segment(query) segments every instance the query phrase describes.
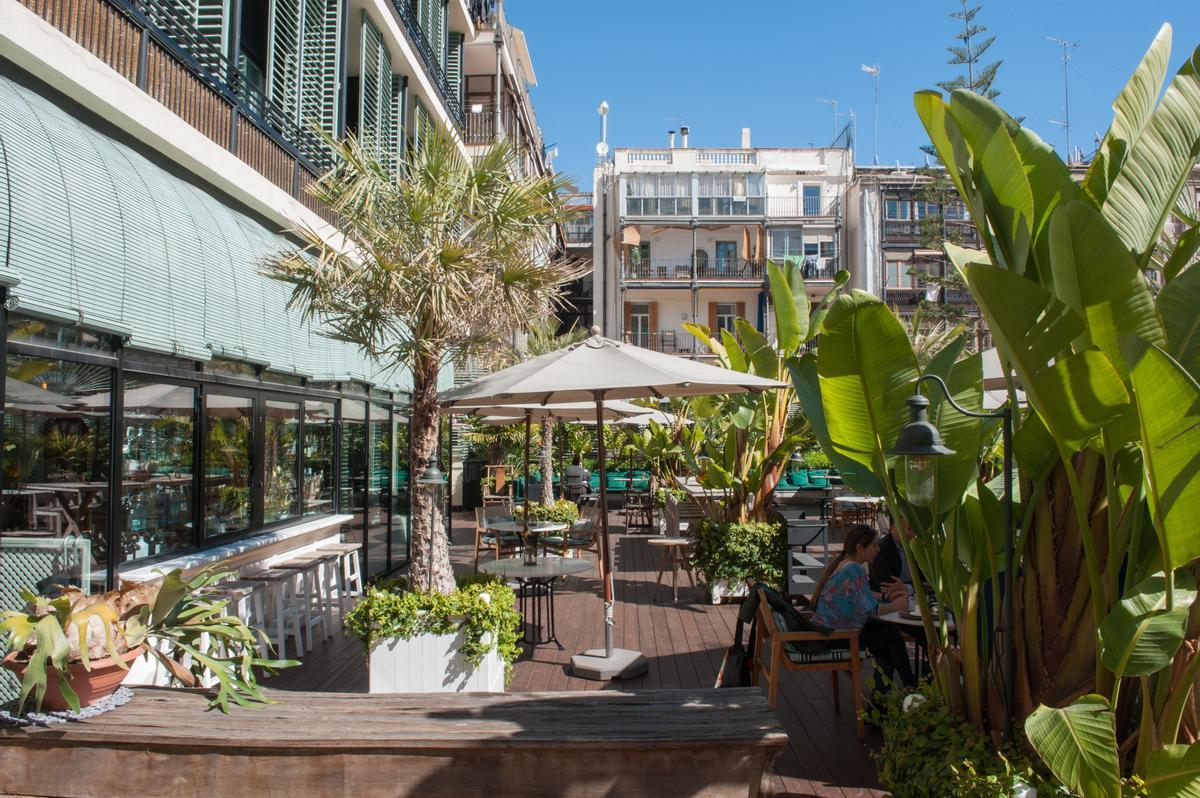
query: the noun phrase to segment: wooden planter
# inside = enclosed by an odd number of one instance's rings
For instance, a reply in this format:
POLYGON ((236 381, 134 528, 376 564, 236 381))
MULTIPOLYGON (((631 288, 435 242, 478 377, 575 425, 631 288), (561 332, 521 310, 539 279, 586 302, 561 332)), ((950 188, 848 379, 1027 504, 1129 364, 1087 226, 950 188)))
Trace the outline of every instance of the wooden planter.
POLYGON ((749 588, 746 582, 731 583, 726 580, 720 579, 707 585, 709 591, 711 603, 716 606, 732 599, 748 597, 749 593, 749 588))
POLYGON ((425 634, 410 639, 388 638, 377 641, 372 647, 369 658, 369 693, 449 692, 505 692, 505 663, 497 651, 488 652, 478 666, 472 667, 466 663, 460 652, 465 642, 465 631, 443 635, 425 634))

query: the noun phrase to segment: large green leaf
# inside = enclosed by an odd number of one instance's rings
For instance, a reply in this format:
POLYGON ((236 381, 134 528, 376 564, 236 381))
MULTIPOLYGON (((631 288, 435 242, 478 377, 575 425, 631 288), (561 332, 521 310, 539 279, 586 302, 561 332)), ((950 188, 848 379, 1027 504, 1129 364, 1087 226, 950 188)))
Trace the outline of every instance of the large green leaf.
POLYGON ((955 90, 948 110, 973 154, 972 174, 984 200, 988 221, 995 235, 995 243, 1003 257, 1005 266, 1022 275, 1025 271, 1034 231, 1034 201, 1028 178, 1007 126, 1008 116, 995 105, 978 94, 963 90, 955 90))
POLYGON ((878 470, 883 452, 895 445, 900 427, 908 420, 907 401, 918 373, 916 358, 908 337, 899 321, 878 297, 857 290, 837 298, 825 320, 824 331, 819 340, 817 368, 820 378, 821 398, 833 450, 856 462, 861 470, 878 470))
POLYGON ((1192 263, 1200 249, 1200 224, 1190 227, 1181 234, 1176 241, 1170 255, 1163 266, 1163 278, 1168 283, 1174 280, 1192 263))
POLYGON ((1032 269, 1038 276, 1039 281, 1045 284, 1049 273, 1050 248, 1049 229, 1055 210, 1062 205, 1078 198, 1081 192, 1070 171, 1051 146, 1044 142, 1030 129, 1021 127, 1010 131, 1016 148, 1026 170, 1034 202, 1033 259, 1037 269, 1032 269))
POLYGON ((1121 166, 1132 142, 1137 140, 1151 116, 1161 92, 1167 71, 1172 39, 1171 25, 1164 23, 1127 83, 1112 105, 1114 116, 1113 121, 1094 157, 1083 181, 1083 189, 1094 201, 1098 208, 1104 203, 1111 183, 1121 166))
POLYGON ((793 352, 808 335, 810 306, 800 268, 793 262, 787 262, 784 269, 779 268, 774 261, 768 261, 767 266, 771 296, 776 322, 776 331, 779 347, 785 353, 793 352))
POLYGON ((1102 210, 1140 266, 1148 265, 1155 244, 1200 154, 1200 49, 1196 49, 1181 67, 1143 131, 1132 145, 1124 162, 1112 182, 1102 210))
POLYGON ((1165 286, 1159 295, 1158 307, 1167 336, 1166 350, 1195 379, 1200 381, 1200 268, 1194 267, 1185 271, 1165 286))
POLYGON ((1167 745, 1150 753, 1147 762, 1147 771, 1145 781, 1150 798, 1200 798, 1200 742, 1191 745, 1173 744, 1167 745))
POLYGON ((1052 708, 1041 705, 1024 721, 1026 735, 1044 763, 1063 784, 1082 798, 1121 798, 1120 774, 1115 735, 1115 722, 1107 701, 1098 695, 1087 695, 1065 708, 1052 708))
POLYGON ((983 198, 971 175, 971 153, 957 125, 950 117, 949 108, 939 92, 933 91, 919 91, 914 94, 914 107, 941 161, 973 219, 976 219, 989 250, 991 246, 986 223, 986 213, 983 198))
POLYGON ((1164 574, 1158 573, 1142 581, 1114 607, 1099 628, 1104 666, 1118 677, 1147 675, 1167 667, 1184 639, 1189 609, 1196 596, 1192 579, 1182 573, 1175 578, 1172 609, 1167 607, 1164 574))
POLYGON ((804 340, 808 341, 817 336, 823 328, 824 320, 832 304, 840 295, 842 290, 849 280, 850 274, 847 270, 843 269, 835 273, 833 280, 833 284, 818 303, 811 316, 809 326, 804 340))
POLYGON ((1148 495, 1167 570, 1175 570, 1200 556, 1200 535, 1195 532, 1200 513, 1200 386, 1180 365, 1162 350, 1136 338, 1123 338, 1122 343, 1130 370, 1140 425, 1148 495))
POLYGON ((1120 335, 1135 335, 1157 345, 1165 342, 1155 309, 1153 297, 1139 268, 1108 223, 1095 208, 1083 201, 1073 201, 1057 209, 1051 224, 1050 239, 1054 294, 1086 320, 1085 330, 1077 341, 1077 351, 1096 345, 1124 378, 1128 376, 1118 342, 1120 335))
POLYGON ((830 438, 821 393, 820 379, 818 375, 816 353, 810 352, 799 358, 790 358, 787 363, 798 401, 806 416, 810 428, 834 467, 838 469, 846 485, 864 494, 876 496, 883 494, 883 484, 873 471, 862 466, 858 461, 850 459, 835 449, 830 438))
POLYGON ((1040 481, 1060 459, 1054 440, 1041 417, 1035 411, 1027 414, 1022 421, 1021 428, 1015 432, 1013 441, 1014 457, 1018 466, 1024 473, 1027 478, 1035 482, 1040 481))
POLYGON ((1057 441, 1068 447, 1078 447, 1095 435, 1102 425, 1116 417, 1128 403, 1128 396, 1120 377, 1106 357, 1096 349, 1064 355, 1085 329, 1082 318, 1040 285, 1001 268, 979 264, 969 264, 966 269, 969 286, 987 321, 1002 357, 1012 363, 1029 402, 1037 411, 1057 441))
MULTIPOLYGON (((943 392, 925 383, 925 393, 930 398, 929 418, 941 433, 944 444, 956 454, 939 457, 935 460, 936 485, 935 512, 940 515, 947 514, 960 504, 964 493, 975 481, 978 474, 978 463, 982 434, 982 420, 959 413, 945 400, 943 392)), ((965 343, 965 336, 960 336, 950 345, 935 354, 923 373, 942 378, 955 402, 973 412, 982 412, 982 358, 977 354, 958 361, 965 343)))
MULTIPOLYGON (((753 373, 768 379, 775 379, 779 374, 779 359, 776 351, 762 333, 758 332, 749 322, 741 318, 737 318, 734 323, 738 336, 743 343, 746 354, 746 358, 753 367, 753 373)), ((731 348, 726 341, 727 349, 731 348)))

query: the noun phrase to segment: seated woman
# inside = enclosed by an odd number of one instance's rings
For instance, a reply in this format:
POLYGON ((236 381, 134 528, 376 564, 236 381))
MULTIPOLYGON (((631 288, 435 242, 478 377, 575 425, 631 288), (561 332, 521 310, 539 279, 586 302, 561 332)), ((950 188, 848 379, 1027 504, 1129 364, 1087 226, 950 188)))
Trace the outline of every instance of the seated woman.
POLYGON ((836 630, 861 629, 860 640, 875 659, 876 667, 875 690, 877 694, 886 682, 881 676, 894 681, 893 673, 898 675, 898 681, 906 687, 913 687, 916 682, 902 636, 896 627, 877 620, 879 614, 906 609, 908 605, 907 592, 882 604, 884 597, 872 592, 867 567, 879 552, 880 546, 875 530, 865 525, 855 525, 847 533, 841 554, 829 564, 817 585, 814 595, 814 621, 828 628, 836 630))

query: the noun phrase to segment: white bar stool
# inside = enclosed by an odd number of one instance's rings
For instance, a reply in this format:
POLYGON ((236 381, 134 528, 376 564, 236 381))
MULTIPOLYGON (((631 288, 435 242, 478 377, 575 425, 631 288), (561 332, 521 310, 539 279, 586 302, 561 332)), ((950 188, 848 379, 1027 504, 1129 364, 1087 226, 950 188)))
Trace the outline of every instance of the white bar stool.
POLYGON ((322 626, 323 638, 328 639, 332 631, 332 598, 322 578, 325 570, 322 566, 325 561, 324 557, 314 554, 305 554, 275 565, 274 567, 292 570, 295 574, 292 596, 303 618, 302 623, 306 633, 305 650, 312 651, 315 627, 322 626), (313 613, 314 603, 317 612, 313 613))
POLYGON ((299 654, 303 646, 300 623, 300 608, 294 602, 294 584, 299 574, 297 570, 274 567, 268 567, 243 574, 240 581, 264 583, 264 593, 268 605, 272 612, 269 624, 273 629, 272 641, 280 659, 287 659, 286 628, 290 620, 296 653, 299 654))
POLYGON ((268 591, 268 583, 263 581, 233 580, 215 584, 208 591, 210 595, 228 600, 226 611, 241 619, 245 624, 262 632, 263 637, 260 643, 260 655, 264 658, 269 658, 269 636, 266 631, 267 627, 267 619, 265 609, 265 596, 268 591))
POLYGON ((316 551, 320 554, 336 554, 338 558, 340 581, 338 593, 339 601, 343 613, 347 612, 350 598, 363 595, 363 583, 360 562, 361 545, 353 543, 337 543, 318 547, 316 551))

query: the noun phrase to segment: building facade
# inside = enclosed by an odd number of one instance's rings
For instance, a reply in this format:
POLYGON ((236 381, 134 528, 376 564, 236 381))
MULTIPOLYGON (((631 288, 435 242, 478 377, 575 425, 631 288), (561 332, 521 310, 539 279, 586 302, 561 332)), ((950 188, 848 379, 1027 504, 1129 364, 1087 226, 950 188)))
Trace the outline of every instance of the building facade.
POLYGON ((333 215, 307 192, 333 159, 321 135, 356 134, 395 159, 418 142, 424 122, 452 131, 465 155, 505 134, 513 140, 523 173, 547 169, 527 90, 533 76, 521 31, 508 25, 498 3, 428 0, 0 0, 0 104, 0 332, 6 375, 2 390, 3 495, 0 499, 0 607, 21 607, 18 590, 68 584, 99 591, 125 575, 238 550, 326 526, 363 545, 365 572, 378 575, 406 563, 409 555, 408 374, 370 361, 288 307, 288 287, 261 274, 264 261, 301 243, 291 232, 303 226, 333 237, 333 215), (472 89, 487 81, 501 99, 492 130, 476 129, 472 89))
POLYGON ((690 321, 715 329, 733 329, 733 319, 741 316, 766 333, 771 317, 766 276, 766 260, 793 260, 801 265, 811 299, 817 300, 827 292, 841 264, 845 238, 845 197, 854 174, 850 148, 751 148, 749 130, 744 128, 738 148, 689 148, 687 128, 682 129, 678 147, 672 131, 666 148, 615 148, 612 159, 597 168, 595 178, 593 269, 594 318, 607 335, 660 351, 686 356, 706 356, 710 353, 683 326, 690 321))

